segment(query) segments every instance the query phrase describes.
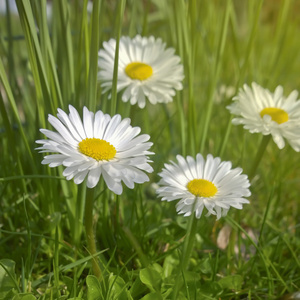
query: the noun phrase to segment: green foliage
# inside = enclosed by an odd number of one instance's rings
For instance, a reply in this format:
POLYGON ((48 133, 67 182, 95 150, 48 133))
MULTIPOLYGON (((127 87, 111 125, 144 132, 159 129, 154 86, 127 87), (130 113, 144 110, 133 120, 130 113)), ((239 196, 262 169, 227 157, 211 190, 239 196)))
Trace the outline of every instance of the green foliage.
POLYGON ((2 259, 0 262, 0 298, 3 299, 10 299, 16 290, 17 292, 18 290, 18 285, 16 281, 15 266, 15 262, 11 260, 7 259, 2 259))
POLYGON ((280 151, 271 140, 251 182, 251 203, 241 211, 230 210, 228 217, 216 222, 213 216, 207 218, 203 215, 198 222, 176 215, 174 202, 160 202, 155 191, 159 173, 164 164, 177 155, 212 154, 243 168, 247 175, 252 168, 261 136, 231 125, 231 117, 226 107, 242 84, 254 81, 271 90, 282 84, 285 94, 299 87, 299 4, 297 0, 261 1, 220 0, 208 1, 189 0, 107 1, 94 0, 92 12, 87 0, 17 0, 19 16, 7 12, 0 15, 0 259, 0 299, 8 300, 97 299, 114 300, 207 299, 278 299, 300 290, 300 246, 299 155, 288 145, 280 151), (63 168, 50 168, 41 164, 42 155, 35 151, 36 140, 43 138, 39 128, 50 128, 47 119, 48 114, 56 115, 57 108, 67 109, 70 103, 80 111, 85 104, 91 111, 100 109, 107 113, 120 113, 122 118, 130 117, 133 126, 141 126, 142 132, 151 135, 154 171, 150 176, 150 182, 130 190, 126 188, 121 196, 112 195, 101 181, 95 189, 94 219, 98 252, 95 256, 103 273, 101 282, 92 273, 92 257, 88 251, 84 231, 84 213, 86 190, 84 185, 77 186, 62 176, 63 168), (173 103, 152 105, 148 104, 144 110, 123 102, 115 87, 110 101, 97 82, 97 53, 103 42, 124 35, 133 36, 137 34, 160 37, 179 54, 185 69, 184 89, 177 92, 173 103), (53 8, 51 17, 47 16, 48 3, 53 8))

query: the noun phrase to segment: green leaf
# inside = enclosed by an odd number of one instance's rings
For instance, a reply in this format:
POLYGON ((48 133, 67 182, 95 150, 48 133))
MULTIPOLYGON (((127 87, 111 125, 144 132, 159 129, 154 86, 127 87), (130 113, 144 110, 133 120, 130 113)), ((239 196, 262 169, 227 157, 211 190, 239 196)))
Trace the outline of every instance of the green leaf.
MULTIPOLYGON (((222 292, 222 288, 219 284, 218 282, 212 281, 210 282, 205 282, 204 284, 198 285, 198 290, 200 290, 201 294, 201 296, 211 297, 215 297, 221 293, 222 292)), ((202 298, 205 299, 212 299, 210 298, 202 298)), ((217 298, 212 298, 215 299, 217 298)))
POLYGON ((17 283, 15 279, 16 275, 15 274, 15 262, 11 260, 7 259, 4 259, 0 260, 0 299, 7 299, 5 298, 11 290, 15 288, 18 289, 18 287, 17 283))
POLYGON ((88 289, 88 294, 87 299, 90 300, 97 300, 101 299, 102 291, 101 293, 101 288, 99 280, 95 277, 96 276, 90 275, 86 277, 86 282, 88 289))
POLYGON ((109 284, 110 291, 110 298, 113 299, 123 300, 132 299, 132 298, 129 293, 127 293, 126 285, 124 281, 121 277, 114 275, 111 273, 108 280, 109 284))
POLYGON ((146 295, 142 298, 140 299, 143 300, 163 300, 163 298, 160 293, 156 292, 151 293, 146 295))
POLYGON ((145 285, 141 282, 140 277, 137 277, 135 281, 133 283, 130 289, 130 293, 133 298, 137 298, 143 294, 144 294, 147 289, 145 285))
POLYGON ((211 274, 213 270, 212 269, 211 263, 211 259, 207 257, 207 258, 201 260, 200 265, 200 269, 203 274, 211 274))
POLYGON ((243 279, 243 277, 239 275, 231 275, 233 276, 229 276, 225 277, 218 281, 219 285, 223 288, 225 289, 225 288, 233 290, 240 290, 242 285, 243 279))
POLYGON ((140 280, 153 292, 160 290, 161 281, 162 277, 161 278, 162 269, 158 267, 159 265, 157 264, 155 264, 153 265, 141 270, 140 273, 140 280))
POLYGON ((23 293, 21 294, 15 295, 12 300, 36 300, 36 296, 35 298, 32 294, 27 293, 23 293))
POLYGON ((163 278, 167 278, 171 276, 174 269, 175 268, 179 265, 179 259, 173 255, 167 255, 163 263, 163 278))

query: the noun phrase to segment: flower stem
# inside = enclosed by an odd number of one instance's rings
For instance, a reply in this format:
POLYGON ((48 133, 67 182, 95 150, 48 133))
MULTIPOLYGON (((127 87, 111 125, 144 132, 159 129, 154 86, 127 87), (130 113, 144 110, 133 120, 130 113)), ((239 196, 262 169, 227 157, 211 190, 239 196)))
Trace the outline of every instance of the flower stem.
POLYGON ((188 225, 186 238, 185 238, 184 242, 182 255, 180 265, 180 269, 178 273, 176 278, 176 282, 174 286, 173 296, 172 299, 175 300, 177 299, 178 294, 180 287, 180 276, 188 267, 190 257, 192 252, 195 239, 195 235, 196 235, 198 219, 196 217, 195 219, 195 214, 191 214, 188 225))
POLYGON ((250 181, 252 179, 255 173, 260 162, 268 144, 271 138, 271 135, 266 135, 265 137, 264 135, 261 141, 260 145, 256 154, 256 155, 253 165, 252 163, 252 168, 248 175, 250 181))
POLYGON ((198 219, 197 218, 196 219, 194 214, 192 214, 188 226, 188 232, 186 237, 185 240, 183 248, 183 253, 181 262, 181 266, 182 270, 184 270, 188 268, 189 258, 190 260, 191 253, 193 249, 194 242, 197 228, 197 223, 198 219))
MULTIPOLYGON (((90 189, 88 187, 86 191, 85 212, 85 227, 87 242, 87 248, 91 256, 97 253, 95 238, 95 236, 93 228, 93 213, 94 193, 94 189, 90 189)), ((100 268, 96 257, 92 257, 92 267, 94 275, 99 279, 102 277, 100 268)))

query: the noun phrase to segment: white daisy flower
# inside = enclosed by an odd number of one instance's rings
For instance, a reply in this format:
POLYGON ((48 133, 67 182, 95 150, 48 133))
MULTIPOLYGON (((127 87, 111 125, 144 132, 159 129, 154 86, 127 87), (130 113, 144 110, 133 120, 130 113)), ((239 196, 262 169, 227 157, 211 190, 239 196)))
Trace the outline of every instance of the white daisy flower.
POLYGON ((298 152, 300 151, 300 132, 299 128, 300 120, 300 101, 297 101, 298 91, 293 91, 286 99, 283 95, 283 89, 280 85, 276 88, 274 93, 272 93, 267 89, 263 88, 256 83, 252 83, 252 89, 248 85, 244 84, 243 89, 239 89, 239 94, 233 98, 234 103, 227 107, 231 113, 240 116, 231 121, 236 125, 243 124, 245 129, 247 129, 252 133, 256 133, 260 132, 264 135, 272 135, 274 141, 281 150, 285 145, 284 139, 286 139, 293 149, 298 152))
MULTIPOLYGON (((171 102, 176 90, 182 90, 182 81, 184 77, 183 66, 181 65, 179 56, 174 55, 175 51, 173 48, 165 49, 166 45, 160 38, 156 39, 152 36, 148 38, 138 35, 133 39, 126 37, 121 37, 119 44, 118 79, 117 82, 117 92, 123 90, 122 99, 125 102, 129 101, 133 105, 137 103, 140 108, 144 108, 146 103, 146 98, 153 104, 171 102)), ((104 93, 112 89, 112 85, 116 42, 115 38, 103 43, 104 48, 99 51, 98 67, 100 68, 98 75, 104 93)))
POLYGON ((74 178, 74 182, 78 184, 82 183, 87 177, 87 187, 92 188, 96 186, 102 175, 108 188, 116 194, 122 194, 122 187, 121 180, 128 187, 132 189, 135 183, 143 183, 150 180, 144 172, 153 172, 152 167, 148 164, 150 161, 147 156, 154 153, 146 151, 152 146, 152 142, 147 142, 151 136, 145 134, 139 135, 140 131, 140 127, 131 127, 129 118, 121 120, 121 115, 116 115, 112 117, 98 110, 95 114, 84 107, 83 110, 83 123, 77 111, 73 106, 69 105, 69 116, 63 110, 58 109, 57 118, 49 114, 48 120, 57 132, 44 129, 39 130, 47 136, 49 140, 39 140, 35 142, 43 145, 37 149, 41 152, 52 152, 59 153, 45 156, 42 163, 54 168, 62 164, 65 168, 63 174, 67 180, 74 178))
POLYGON ((212 214, 217 216, 217 220, 222 216, 226 216, 228 211, 232 207, 242 210, 242 204, 249 203, 249 200, 243 198, 251 195, 249 188, 250 184, 247 175, 242 175, 242 168, 231 169, 232 165, 229 161, 222 162, 219 157, 214 158, 209 154, 205 160, 201 154, 197 154, 195 159, 189 155, 184 159, 181 155, 177 155, 178 164, 171 161, 171 164, 164 164, 165 167, 159 175, 163 178, 158 182, 161 187, 157 189, 157 193, 162 199, 167 201, 180 200, 176 205, 176 209, 179 214, 184 214, 184 216, 189 216, 195 211, 196 218, 200 218, 205 207, 208 211, 207 216, 212 214))

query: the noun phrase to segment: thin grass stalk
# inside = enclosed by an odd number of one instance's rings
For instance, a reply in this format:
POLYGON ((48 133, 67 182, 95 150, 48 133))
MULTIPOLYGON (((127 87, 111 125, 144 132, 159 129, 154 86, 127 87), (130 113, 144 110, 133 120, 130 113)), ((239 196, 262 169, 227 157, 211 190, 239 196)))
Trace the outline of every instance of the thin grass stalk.
MULTIPOLYGON (((181 143, 181 152, 184 157, 187 153, 187 149, 186 145, 187 143, 185 117, 185 111, 183 97, 183 93, 184 92, 181 91, 177 92, 175 98, 177 110, 177 112, 179 115, 179 120, 181 143)), ((183 39, 180 23, 180 18, 178 14, 177 5, 176 6, 177 1, 174 1, 173 9, 174 11, 174 19, 176 31, 177 42, 179 53, 179 54, 183 59, 184 51, 184 44, 183 39)), ((172 25, 170 21, 170 25, 172 28, 172 25)))
POLYGON ((77 64, 75 64, 75 88, 76 86, 75 95, 75 101, 77 108, 81 104, 79 103, 81 94, 80 92, 82 89, 82 76, 84 79, 84 86, 88 88, 89 70, 89 57, 88 52, 89 54, 88 21, 87 10, 88 0, 84 0, 82 5, 83 7, 81 12, 81 16, 79 38, 77 46, 78 49, 76 58, 77 64), (84 61, 82 66, 82 60, 84 61))
POLYGON ((246 54, 244 57, 244 63, 240 71, 240 73, 238 79, 237 85, 236 87, 238 88, 244 80, 245 78, 246 72, 248 69, 248 67, 250 56, 251 55, 258 27, 261 10, 264 0, 259 0, 258 3, 257 10, 256 8, 254 19, 252 28, 248 44, 246 50, 246 54))
POLYGON ((53 266, 54 280, 54 284, 56 288, 59 297, 60 296, 60 290, 59 273, 59 228, 57 225, 55 228, 55 244, 54 255, 53 266))
POLYGON ((90 58, 89 67, 89 77, 87 91, 87 103, 89 103, 89 107, 92 111, 96 109, 97 97, 97 82, 98 60, 99 38, 99 21, 101 1, 99 0, 94 0, 93 3, 92 21, 91 36, 90 53, 89 58, 90 58))
POLYGON ((110 110, 111 115, 115 115, 116 111, 117 103, 117 92, 118 72, 119 52, 119 43, 122 31, 123 17, 125 9, 125 6, 126 0, 120 0, 118 6, 117 5, 116 18, 116 27, 115 25, 116 31, 116 40, 115 57, 114 62, 113 79, 112 83, 111 100, 111 112, 110 110))
POLYGON ((32 238, 30 224, 29 220, 26 205, 25 198, 23 195, 23 200, 24 214, 26 223, 27 237, 27 254, 25 262, 25 266, 24 270, 25 280, 26 286, 30 280, 31 282, 30 274, 31 276, 30 267, 32 264, 32 238))
MULTIPOLYGON (((17 166, 17 171, 18 175, 24 176, 24 173, 23 168, 15 141, 16 141, 15 134, 12 129, 12 126, 8 117, 7 111, 6 110, 1 92, 0 93, 0 111, 3 121, 5 128, 5 132, 7 137, 7 141, 8 147, 4 150, 8 149, 9 154, 5 153, 6 152, 2 153, 2 158, 7 157, 7 155, 12 155, 13 159, 17 161, 16 168, 17 166)), ((27 193, 27 188, 25 178, 22 178, 21 183, 24 193, 27 193)))
POLYGON ((263 218, 260 230, 258 242, 258 247, 261 243, 261 240, 263 235, 262 235, 266 222, 270 209, 272 201, 274 194, 274 186, 278 186, 275 183, 273 187, 272 185, 272 189, 269 196, 266 208, 263 218))
POLYGON ((151 1, 147 1, 144 8, 143 21, 142 30, 141 35, 143 36, 147 35, 148 29, 148 16, 151 4, 151 1))
POLYGON ((229 20, 230 13, 232 8, 231 0, 226 2, 226 7, 223 18, 222 26, 222 30, 220 35, 219 40, 214 67, 211 69, 213 70, 210 87, 209 88, 209 93, 207 106, 205 112, 205 119, 203 127, 202 136, 200 144, 200 152, 201 154, 204 150, 205 145, 208 133, 209 126, 211 119, 213 107, 215 91, 220 72, 225 45, 227 35, 229 20))
POLYGON ((185 116, 184 112, 182 108, 182 99, 181 94, 183 93, 179 93, 179 95, 176 95, 175 98, 177 108, 177 112, 179 116, 179 130, 180 132, 181 152, 183 156, 186 156, 187 152, 186 145, 186 140, 185 121, 185 116))
POLYGON ((269 268, 270 266, 277 278, 285 288, 287 291, 291 292, 291 288, 288 286, 286 282, 282 277, 279 272, 275 267, 273 263, 269 260, 269 258, 264 255, 260 248, 252 239, 246 231, 234 220, 227 215, 226 219, 230 224, 235 226, 236 227, 242 232, 244 233, 247 238, 256 249, 262 260, 264 264, 267 274, 269 281, 269 295, 274 295, 274 281, 271 275, 269 268))
POLYGON ((10 280, 13 284, 15 289, 16 289, 18 293, 21 293, 21 291, 19 287, 19 284, 15 278, 15 276, 13 276, 3 263, 0 260, 0 265, 4 270, 6 274, 10 279, 10 280))
MULTIPOLYGON (((187 133, 187 151, 194 156, 195 152, 195 134, 196 130, 195 121, 196 120, 195 115, 196 110, 195 107, 195 102, 193 89, 194 73, 194 61, 195 47, 196 43, 193 42, 193 28, 191 28, 195 22, 192 17, 187 9, 187 5, 184 1, 180 0, 176 0, 173 5, 176 27, 175 25, 178 42, 179 52, 184 62, 185 70, 185 74, 187 75, 188 91, 188 105, 186 125, 187 133)), ((182 107, 177 109, 185 110, 182 102, 182 107)))
POLYGON ((148 258, 144 253, 140 244, 132 232, 129 228, 124 226, 122 229, 126 235, 132 246, 135 250, 139 257, 143 268, 146 268, 149 264, 150 263, 148 258))
MULTIPOLYGON (((21 136, 30 159, 33 160, 33 156, 31 147, 29 146, 29 142, 26 135, 25 134, 23 128, 23 126, 20 119, 16 103, 10 86, 4 68, 1 58, 0 61, 0 80, 3 84, 4 90, 7 96, 8 101, 11 107, 20 132, 21 136)), ((33 169, 36 170, 36 168, 33 169)))
MULTIPOLYGON (((236 92, 244 79, 246 74, 247 69, 248 70, 250 55, 253 48, 255 36, 256 36, 259 20, 260 15, 263 2, 263 0, 260 0, 257 8, 255 14, 255 16, 250 36, 247 46, 246 51, 246 55, 245 55, 243 60, 244 62, 239 74, 237 83, 236 88, 236 92)), ((224 136, 223 141, 218 152, 220 156, 222 156, 224 152, 226 146, 228 142, 229 136, 231 131, 232 123, 233 116, 230 116, 226 129, 224 136)))
POLYGON ((10 2, 9 0, 5 0, 6 2, 6 24, 8 36, 8 47, 9 51, 7 51, 7 55, 9 70, 10 70, 9 75, 9 82, 12 87, 14 87, 16 84, 15 80, 16 78, 14 62, 14 55, 13 57, 14 51, 14 43, 12 29, 11 13, 10 8, 10 2))
POLYGON ((131 0, 131 7, 130 12, 131 12, 130 16, 130 20, 128 32, 129 37, 134 37, 136 33, 136 28, 135 28, 137 24, 137 14, 139 1, 131 0))
POLYGON ((272 83, 275 79, 277 81, 279 76, 282 71, 279 67, 278 60, 279 62, 283 51, 284 46, 288 47, 286 41, 286 37, 289 30, 288 26, 290 25, 289 19, 289 13, 291 5, 291 0, 281 1, 281 5, 278 10, 279 16, 278 21, 276 24, 275 35, 273 40, 272 38, 273 45, 274 45, 272 49, 274 49, 271 54, 270 63, 270 70, 269 74, 273 75, 268 77, 268 82, 271 81, 272 83))
POLYGON ((49 81, 51 97, 50 102, 51 106, 51 110, 54 115, 58 106, 64 109, 64 102, 63 104, 61 89, 58 77, 57 70, 56 61, 55 63, 53 48, 51 43, 49 31, 47 23, 46 1, 44 0, 39 2, 38 9, 38 15, 41 15, 40 22, 40 28, 41 32, 40 36, 44 38, 41 41, 41 48, 45 62, 46 67, 49 81))
POLYGON ((189 39, 189 43, 185 42, 186 48, 186 52, 188 64, 188 97, 189 101, 188 108, 188 139, 190 146, 189 152, 192 156, 196 156, 196 141, 197 137, 196 132, 196 110, 194 90, 194 73, 195 65, 196 46, 197 44, 195 40, 196 32, 196 13, 197 9, 195 0, 189 0, 189 6, 187 11, 188 13, 188 17, 189 25, 182 27, 184 28, 183 37, 187 36, 189 39))
POLYGON ((70 21, 70 14, 69 10, 70 8, 67 2, 63 1, 57 0, 59 6, 60 28, 59 32, 61 36, 61 40, 58 40, 59 54, 60 58, 64 64, 62 68, 63 79, 64 99, 68 103, 72 103, 75 98, 75 85, 74 62, 74 49, 72 41, 72 37, 70 21))
POLYGON ((48 77, 46 70, 46 58, 43 57, 37 33, 35 22, 33 15, 31 6, 29 0, 22 1, 18 0, 16 2, 18 9, 28 51, 33 77, 34 79, 37 98, 37 104, 40 123, 45 129, 45 119, 44 110, 45 104, 51 103, 50 89, 48 77))
MULTIPOLYGON (((87 242, 87 248, 89 252, 90 255, 96 255, 97 251, 96 244, 93 220, 94 220, 93 216, 94 196, 94 189, 91 189, 87 188, 86 191, 85 212, 85 227, 87 242)), ((92 267, 94 275, 100 280, 102 280, 102 273, 96 257, 92 257, 92 267)))
POLYGON ((272 136, 269 134, 270 135, 263 136, 259 147, 258 149, 253 163, 252 162, 252 167, 248 175, 250 181, 254 176, 257 169, 265 151, 270 140, 272 136))

